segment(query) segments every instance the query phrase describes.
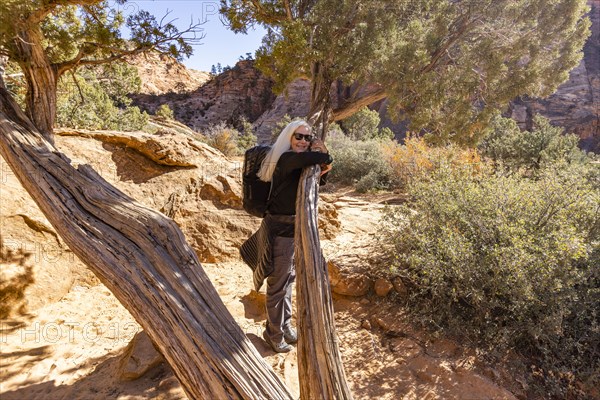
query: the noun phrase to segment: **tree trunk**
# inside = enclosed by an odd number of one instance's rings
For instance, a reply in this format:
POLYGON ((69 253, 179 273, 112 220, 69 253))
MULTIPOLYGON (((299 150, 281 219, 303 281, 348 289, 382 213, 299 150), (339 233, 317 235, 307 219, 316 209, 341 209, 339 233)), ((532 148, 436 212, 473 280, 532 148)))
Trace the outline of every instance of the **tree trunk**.
POLYGON ((181 231, 173 221, 160 213, 140 205, 102 179, 90 166, 82 165, 74 169, 67 158, 60 153, 39 134, 7 93, 0 76, 0 153, 53 226, 70 248, 101 280, 140 323, 168 361, 190 399, 292 399, 291 394, 250 342, 225 307, 204 271, 193 249, 187 244, 181 231))
MULTIPOLYGON (((359 111, 360 109, 378 101, 386 98, 387 96, 384 90, 377 86, 365 87, 360 93, 362 95, 357 98, 353 97, 347 99, 337 108, 332 112, 331 121, 338 121, 349 117, 359 111)), ((359 87, 354 90, 359 93, 359 87)))
POLYGON ((328 126, 332 116, 331 107, 331 100, 330 91, 333 81, 329 76, 327 67, 320 62, 315 62, 312 66, 311 96, 309 112, 307 116, 308 123, 314 127, 317 135, 323 140, 325 140, 328 126))
POLYGON ((51 64, 42 46, 43 36, 38 26, 34 28, 25 29, 20 32, 14 43, 18 52, 17 59, 25 77, 27 83, 26 106, 26 114, 40 132, 49 142, 53 144, 52 132, 56 116, 56 98, 58 75, 56 67, 51 64))
POLYGON ((295 260, 297 272, 297 293, 299 338, 298 347, 298 366, 301 400, 323 399, 353 399, 347 384, 339 349, 334 320, 330 283, 325 261, 321 251, 318 229, 318 212, 317 208, 318 194, 319 166, 313 166, 304 169, 301 177, 297 195, 295 238, 295 260))

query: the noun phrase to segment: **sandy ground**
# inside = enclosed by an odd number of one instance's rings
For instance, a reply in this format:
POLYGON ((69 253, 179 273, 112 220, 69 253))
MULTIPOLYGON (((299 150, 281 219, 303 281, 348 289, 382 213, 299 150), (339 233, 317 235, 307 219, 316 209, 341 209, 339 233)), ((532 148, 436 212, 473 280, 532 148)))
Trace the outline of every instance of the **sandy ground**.
MULTIPOLYGON (((0 329, 0 396, 1 400, 42 399, 178 399, 187 397, 167 364, 162 363, 135 381, 124 381, 121 376, 124 349, 140 327, 126 310, 104 286, 92 280, 77 283, 59 301, 49 303, 29 315, 2 321, 0 329)), ((475 352, 444 338, 433 340, 413 329, 408 323, 398 302, 368 294, 362 297, 334 296, 336 324, 349 385, 356 399, 514 399, 514 394, 493 382, 511 379, 479 362, 475 352), (369 330, 362 326, 365 320, 374 322, 369 330)), ((265 321, 264 294, 251 291, 251 270, 240 262, 202 264, 227 307, 249 338, 298 398, 299 394, 296 348, 289 354, 274 354, 261 339, 265 321)), ((327 258, 367 246, 370 233, 375 232, 382 205, 341 194, 335 203, 343 228, 334 240, 323 241, 322 246, 327 258)))

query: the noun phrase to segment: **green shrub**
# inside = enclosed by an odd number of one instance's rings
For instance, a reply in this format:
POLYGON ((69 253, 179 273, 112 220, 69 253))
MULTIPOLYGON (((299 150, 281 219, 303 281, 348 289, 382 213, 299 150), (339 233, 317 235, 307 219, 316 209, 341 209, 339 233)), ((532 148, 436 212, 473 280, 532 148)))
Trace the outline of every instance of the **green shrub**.
POLYGON ((377 140, 355 141, 340 133, 331 132, 326 144, 334 160, 333 167, 330 173, 330 181, 345 184, 354 184, 357 190, 363 192, 376 189, 384 189, 388 188, 390 182, 391 170, 389 164, 382 155, 384 142, 377 140))
POLYGON ((172 120, 174 119, 174 115, 173 111, 168 104, 162 104, 162 105, 158 107, 155 113, 156 116, 165 120, 172 120))
POLYGON ((380 129, 376 137, 374 138, 386 139, 393 140, 395 136, 394 132, 389 128, 387 127, 383 127, 385 128, 380 129))
POLYGON ((581 379, 597 379, 599 368, 598 347, 600 343, 600 326, 598 312, 600 308, 600 191, 585 178, 587 166, 562 164, 541 169, 536 180, 515 173, 503 174, 481 165, 476 169, 467 165, 452 168, 450 164, 435 169, 429 180, 410 183, 408 192, 410 200, 406 205, 387 208, 384 219, 383 238, 395 260, 395 269, 411 290, 410 307, 422 321, 474 339, 493 347, 513 348, 533 356, 544 366, 564 371, 577 371, 581 379))
POLYGON ((379 129, 380 119, 379 113, 375 110, 371 110, 367 107, 364 107, 351 116, 342 121, 342 126, 349 137, 355 140, 384 139, 393 139, 394 135, 390 128, 385 128, 379 129))
POLYGON ((534 124, 532 131, 521 131, 514 120, 496 115, 492 121, 489 134, 482 142, 479 147, 483 155, 501 163, 512 170, 525 169, 530 170, 537 170, 550 163, 563 160, 569 163, 577 163, 586 162, 589 157, 582 151, 578 147, 579 138, 573 134, 564 134, 563 128, 552 126, 547 119, 539 115, 534 116, 533 120, 534 124))
POLYGON ((7 59, 3 77, 6 88, 13 98, 24 111, 26 107, 25 99, 27 90, 27 84, 23 72, 17 63, 7 59))
POLYGON ((140 82, 136 69, 123 63, 115 63, 96 68, 88 67, 81 67, 75 75, 65 75, 60 79, 57 92, 57 111, 56 126, 91 129, 122 130, 140 130, 145 127, 149 119, 148 115, 137 107, 131 107, 131 100, 126 95, 139 90, 140 82))
POLYGON ((256 145, 257 143, 257 137, 254 133, 251 123, 244 118, 242 118, 241 121, 242 131, 239 136, 237 142, 238 150, 240 154, 244 153, 246 150, 256 145))

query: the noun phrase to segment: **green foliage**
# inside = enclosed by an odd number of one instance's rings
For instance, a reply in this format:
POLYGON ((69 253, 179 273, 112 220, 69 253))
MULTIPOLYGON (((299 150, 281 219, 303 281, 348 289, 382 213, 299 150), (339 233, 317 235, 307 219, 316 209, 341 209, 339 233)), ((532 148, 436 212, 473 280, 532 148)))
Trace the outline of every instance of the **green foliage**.
POLYGON ((19 66, 15 62, 8 61, 5 67, 4 76, 3 75, 4 82, 8 91, 16 102, 24 109, 25 107, 26 86, 26 82, 22 72, 19 66))
POLYGON ((544 368, 559 372, 576 373, 578 379, 598 379, 600 366, 596 352, 600 343, 600 327, 598 312, 600 308, 600 190, 586 179, 586 165, 558 163, 540 170, 535 179, 516 173, 504 174, 482 164, 477 168, 467 166, 453 167, 449 164, 433 171, 430 178, 409 184, 409 203, 386 210, 383 240, 390 244, 396 270, 411 290, 410 307, 422 322, 484 343, 492 347, 513 348, 530 355, 544 368))
MULTIPOLYGON (((126 45, 120 37, 119 28, 125 22, 121 13, 107 6, 108 2, 102 1, 95 5, 84 7, 77 7, 76 1, 74 5, 62 5, 54 4, 45 8, 42 0, 20 1, 6 0, 0 7, 0 43, 11 58, 20 63, 27 62, 15 47, 14 39, 20 36, 22 31, 31 27, 38 23, 44 38, 44 49, 51 63, 58 63, 66 61, 76 56, 80 47, 86 43, 99 45, 98 49, 111 43, 116 47, 126 45), (42 9, 50 10, 40 22, 30 18, 34 11, 42 9)), ((98 54, 110 54, 109 49, 99 50, 98 54)))
POLYGON ((564 135, 562 127, 553 127, 546 118, 539 115, 534 116, 534 128, 530 131, 521 131, 514 120, 496 115, 490 126, 490 133, 482 142, 479 147, 483 155, 501 163, 512 170, 517 170, 523 168, 529 170, 537 170, 548 164, 561 160, 571 163, 581 163, 589 161, 589 157, 582 151, 578 147, 579 138, 573 134, 564 135))
POLYGON ((384 127, 379 130, 379 131, 376 138, 393 140, 395 138, 395 134, 394 133, 391 129, 387 127, 384 127))
POLYGON ((589 35, 590 20, 584 15, 588 11, 585 0, 517 0, 414 1, 386 2, 375 0, 261 1, 221 0, 221 12, 234 32, 244 32, 253 25, 260 24, 268 31, 257 54, 256 66, 276 80, 276 89, 282 91, 294 78, 307 77, 316 82, 327 84, 340 80, 347 84, 369 85, 375 84, 384 89, 392 116, 410 119, 412 131, 429 131, 432 140, 445 143, 450 140, 471 145, 479 140, 494 110, 501 109, 511 100, 520 95, 547 96, 566 80, 569 71, 581 61, 583 44, 589 35))
POLYGON ((367 107, 364 107, 351 116, 342 121, 342 125, 349 137, 355 140, 382 139, 394 139, 394 134, 388 127, 380 129, 378 127, 381 121, 378 111, 371 110, 367 107))
POLYGON ((242 127, 242 131, 239 136, 237 142, 239 153, 244 153, 248 149, 255 146, 257 143, 257 138, 255 134, 251 123, 246 119, 242 117, 241 123, 242 127))
POLYGON ((77 73, 70 76, 64 76, 59 82, 57 102, 57 115, 56 122, 57 126, 91 129, 124 130, 142 130, 148 122, 148 115, 137 107, 132 107, 127 94, 138 91, 141 83, 135 68, 123 63, 115 63, 96 68, 86 67, 80 68, 77 73))
POLYGON ((162 105, 158 107, 155 113, 156 116, 165 120, 172 120, 174 119, 174 115, 173 111, 168 104, 162 104, 162 105))
POLYGON ((273 127, 271 131, 271 141, 270 139, 271 144, 275 142, 277 138, 282 131, 288 124, 292 122, 292 118, 287 114, 285 114, 273 127))
POLYGON ((351 139, 340 133, 330 132, 327 146, 334 160, 334 164, 329 176, 330 182, 338 182, 344 184, 354 184, 357 191, 364 192, 371 190, 385 189, 389 187, 391 174, 390 165, 381 154, 383 150, 384 143, 380 140, 371 139, 362 141, 356 141, 351 139))
POLYGON ((379 133, 379 129, 378 128, 380 121, 379 113, 366 107, 362 107, 359 111, 343 121, 342 125, 349 137, 355 140, 363 140, 378 137, 379 133))

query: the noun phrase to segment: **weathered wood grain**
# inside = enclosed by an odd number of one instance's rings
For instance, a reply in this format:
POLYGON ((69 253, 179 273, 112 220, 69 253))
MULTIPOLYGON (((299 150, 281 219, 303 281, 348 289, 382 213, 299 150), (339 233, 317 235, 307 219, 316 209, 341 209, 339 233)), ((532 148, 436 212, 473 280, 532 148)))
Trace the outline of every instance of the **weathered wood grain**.
POLYGON ((187 244, 181 231, 173 221, 158 212, 143 206, 113 187, 88 166, 83 165, 75 169, 64 155, 59 152, 38 132, 14 103, 4 88, 0 77, 0 153, 53 226, 74 253, 93 271, 140 323, 172 367, 190 399, 291 399, 291 394, 250 342, 227 310, 203 269, 193 249, 187 244))
POLYGON ((312 166, 304 169, 300 180, 296 202, 295 259, 297 275, 296 284, 298 310, 297 314, 299 335, 298 350, 298 368, 301 400, 323 399, 352 399, 351 393, 347 385, 336 334, 329 278, 325 261, 321 251, 318 228, 318 182, 320 174, 320 166, 312 166))

